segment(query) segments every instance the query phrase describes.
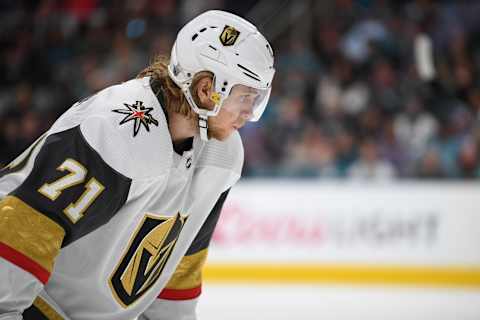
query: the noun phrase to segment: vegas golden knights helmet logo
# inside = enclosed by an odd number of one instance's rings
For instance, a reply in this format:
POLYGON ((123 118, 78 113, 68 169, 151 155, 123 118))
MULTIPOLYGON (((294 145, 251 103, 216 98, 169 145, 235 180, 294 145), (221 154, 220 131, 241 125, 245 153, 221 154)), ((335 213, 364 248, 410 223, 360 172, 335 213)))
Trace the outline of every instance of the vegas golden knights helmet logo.
POLYGON ((223 30, 220 36, 220 40, 223 45, 225 46, 229 46, 233 45, 236 41, 240 33, 239 31, 234 28, 230 26, 226 25, 223 30))
POLYGON ((110 287, 115 298, 123 307, 127 307, 136 301, 146 292, 149 290, 160 276, 172 252, 178 237, 185 223, 186 218, 178 214, 172 217, 158 217, 146 215, 140 226, 131 240, 121 260, 110 277, 109 282, 110 287))

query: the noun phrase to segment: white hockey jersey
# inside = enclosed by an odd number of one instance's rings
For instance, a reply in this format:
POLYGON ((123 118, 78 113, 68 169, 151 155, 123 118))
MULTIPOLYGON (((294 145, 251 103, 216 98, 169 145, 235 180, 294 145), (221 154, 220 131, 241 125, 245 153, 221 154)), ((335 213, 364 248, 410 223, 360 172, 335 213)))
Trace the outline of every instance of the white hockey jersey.
POLYGON ((240 177, 243 160, 243 149, 240 137, 236 131, 227 141, 203 141, 195 136, 191 149, 178 154, 174 151, 165 114, 157 98, 152 91, 147 77, 110 87, 75 105, 62 115, 48 131, 0 173, 0 292, 0 319, 22 319, 22 311, 24 319, 117 320, 148 319, 152 320, 195 319, 195 305, 201 290, 201 269, 206 257, 209 241, 228 191, 240 177))

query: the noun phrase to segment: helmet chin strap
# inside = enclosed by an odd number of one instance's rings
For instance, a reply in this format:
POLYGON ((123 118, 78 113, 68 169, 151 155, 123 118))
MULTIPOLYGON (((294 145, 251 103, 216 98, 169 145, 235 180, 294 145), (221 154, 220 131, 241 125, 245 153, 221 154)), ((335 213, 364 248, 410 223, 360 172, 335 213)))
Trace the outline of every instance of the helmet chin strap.
POLYGON ((208 135, 208 116, 199 114, 198 117, 198 124, 200 132, 200 136, 203 141, 207 141, 209 140, 208 135))
POLYGON ((190 93, 189 88, 189 84, 186 84, 182 86, 182 90, 188 102, 193 108, 198 115, 198 123, 200 134, 201 139, 204 141, 209 141, 208 134, 208 116, 206 110, 200 110, 200 109, 196 104, 190 93))

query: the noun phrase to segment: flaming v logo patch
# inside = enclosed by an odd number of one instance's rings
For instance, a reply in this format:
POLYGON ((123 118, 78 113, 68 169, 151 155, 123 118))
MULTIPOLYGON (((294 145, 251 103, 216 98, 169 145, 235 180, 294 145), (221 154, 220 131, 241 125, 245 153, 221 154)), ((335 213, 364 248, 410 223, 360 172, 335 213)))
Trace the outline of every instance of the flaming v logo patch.
POLYGON ((146 292, 149 290, 160 276, 172 252, 178 238, 187 218, 178 214, 172 217, 155 217, 147 214, 137 230, 121 260, 110 278, 109 283, 110 287, 115 298, 122 306, 126 308, 137 300, 146 292))

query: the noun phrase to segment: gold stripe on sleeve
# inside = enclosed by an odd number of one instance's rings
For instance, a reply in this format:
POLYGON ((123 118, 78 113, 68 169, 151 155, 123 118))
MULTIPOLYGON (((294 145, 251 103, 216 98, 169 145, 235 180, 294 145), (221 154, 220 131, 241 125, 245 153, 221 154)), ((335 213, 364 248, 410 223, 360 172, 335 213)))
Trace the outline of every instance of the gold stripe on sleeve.
POLYGON ((167 284, 166 289, 188 289, 196 287, 202 284, 202 269, 205 263, 208 253, 208 249, 204 249, 192 255, 184 256, 178 266, 175 272, 167 284))
POLYGON ((14 196, 6 196, 0 203, 0 242, 23 254, 50 272, 53 270, 54 261, 60 250, 65 233, 64 229, 52 220, 28 205, 20 199, 14 196))
POLYGON ((40 297, 37 297, 32 305, 36 308, 49 320, 64 320, 64 319, 50 304, 40 297))

